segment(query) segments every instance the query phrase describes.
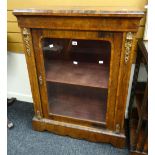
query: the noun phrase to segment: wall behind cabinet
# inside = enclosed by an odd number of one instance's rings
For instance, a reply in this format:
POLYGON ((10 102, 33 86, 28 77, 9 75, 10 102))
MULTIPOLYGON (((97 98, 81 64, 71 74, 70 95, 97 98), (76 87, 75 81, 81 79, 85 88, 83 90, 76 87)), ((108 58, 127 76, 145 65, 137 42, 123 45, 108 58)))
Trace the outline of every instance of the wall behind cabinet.
MULTIPOLYGON (((26 64, 25 57, 23 53, 23 45, 19 27, 18 27, 16 18, 12 15, 12 10, 16 8, 28 8, 43 7, 41 8, 47 7, 58 6, 58 4, 62 4, 59 6, 93 6, 91 7, 100 6, 105 6, 120 7, 125 8, 125 6, 129 7, 138 8, 143 10, 144 6, 147 2, 147 0, 24 0, 26 1, 18 0, 8 0, 7 3, 7 23, 8 51, 8 97, 16 97, 20 100, 32 102, 32 99, 28 77, 27 69, 26 64)), ((138 38, 142 38, 144 30, 144 27, 145 19, 141 21, 141 26, 137 36, 138 38)))

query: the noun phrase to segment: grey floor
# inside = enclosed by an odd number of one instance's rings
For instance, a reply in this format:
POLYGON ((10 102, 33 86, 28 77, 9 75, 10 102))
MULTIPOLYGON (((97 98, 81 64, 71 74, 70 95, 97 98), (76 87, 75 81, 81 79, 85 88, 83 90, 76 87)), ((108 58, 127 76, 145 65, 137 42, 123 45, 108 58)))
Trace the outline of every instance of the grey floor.
POLYGON ((126 149, 118 149, 108 144, 94 143, 83 140, 79 140, 67 137, 57 135, 47 132, 40 132, 34 131, 32 130, 31 121, 34 113, 32 104, 30 103, 26 103, 17 101, 10 107, 8 107, 8 118, 13 121, 14 124, 14 128, 10 129, 8 129, 8 145, 7 147, 8 151, 8 155, 128 155, 128 150, 126 149))

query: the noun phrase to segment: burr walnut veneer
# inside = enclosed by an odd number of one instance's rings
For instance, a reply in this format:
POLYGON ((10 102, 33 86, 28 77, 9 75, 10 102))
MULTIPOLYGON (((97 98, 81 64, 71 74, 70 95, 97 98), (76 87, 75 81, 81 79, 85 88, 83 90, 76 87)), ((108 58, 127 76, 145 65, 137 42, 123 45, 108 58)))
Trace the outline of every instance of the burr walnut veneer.
POLYGON ((135 59, 136 53, 136 35, 139 26, 140 20, 143 16, 143 12, 139 11, 133 11, 109 10, 102 8, 95 9, 78 7, 74 8, 62 8, 54 7, 50 9, 28 9, 14 10, 14 14, 17 18, 23 37, 25 52, 30 81, 34 104, 35 115, 32 122, 34 130, 42 131, 47 130, 62 135, 67 135, 76 138, 85 139, 96 142, 107 142, 119 147, 125 146, 124 119, 130 74, 131 66, 135 59))

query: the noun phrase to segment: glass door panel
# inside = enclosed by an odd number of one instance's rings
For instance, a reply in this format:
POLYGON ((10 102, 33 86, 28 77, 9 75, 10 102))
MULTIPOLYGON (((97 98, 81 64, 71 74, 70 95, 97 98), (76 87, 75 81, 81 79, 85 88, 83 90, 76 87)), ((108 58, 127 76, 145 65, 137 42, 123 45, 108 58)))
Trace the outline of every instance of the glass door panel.
POLYGON ((46 82, 48 95, 48 108, 49 114, 53 114, 80 119, 92 121, 105 122, 106 117, 106 113, 108 92, 108 84, 110 65, 111 46, 108 41, 94 40, 70 39, 45 38, 42 42, 44 61, 46 78, 46 82))

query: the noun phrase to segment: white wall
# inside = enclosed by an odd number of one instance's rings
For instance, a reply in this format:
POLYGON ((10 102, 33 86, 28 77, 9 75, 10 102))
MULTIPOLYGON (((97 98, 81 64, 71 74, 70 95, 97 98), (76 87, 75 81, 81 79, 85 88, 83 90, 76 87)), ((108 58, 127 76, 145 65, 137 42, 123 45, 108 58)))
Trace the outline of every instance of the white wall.
POLYGON ((26 63, 26 62, 24 54, 8 52, 7 55, 7 94, 8 98, 12 97, 16 97, 17 99, 21 101, 32 102, 32 98, 30 86, 28 74, 26 63))

